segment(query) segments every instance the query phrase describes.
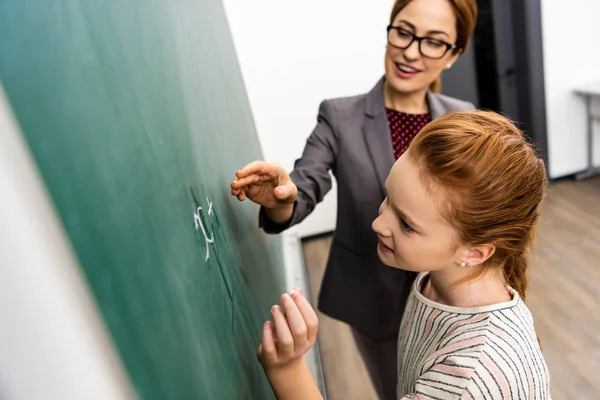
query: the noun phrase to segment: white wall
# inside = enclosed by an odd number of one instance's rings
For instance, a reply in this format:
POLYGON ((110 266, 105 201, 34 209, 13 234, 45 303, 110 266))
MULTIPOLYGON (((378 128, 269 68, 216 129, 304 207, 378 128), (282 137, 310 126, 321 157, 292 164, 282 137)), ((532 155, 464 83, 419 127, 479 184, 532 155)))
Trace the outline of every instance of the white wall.
POLYGON ((68 400, 116 400, 134 398, 131 388, 85 285, 65 235, 51 206, 40 179, 7 104, 0 85, 0 185, 2 193, 0 208, 0 400, 17 400, 59 399, 68 400))
MULTIPOLYGON (((319 104, 323 99, 360 94, 369 91, 383 74, 383 58, 386 40, 386 30, 393 0, 350 1, 346 0, 307 0, 299 2, 280 0, 223 0, 227 14, 264 155, 267 160, 280 163, 288 170, 292 169, 294 160, 301 155, 306 139, 314 128, 319 104)), ((325 200, 297 229, 302 237, 333 230, 335 225, 336 197, 335 186, 325 200)))
MULTIPOLYGON (((383 57, 385 42, 385 29, 393 0, 351 1, 335 0, 294 2, 271 0, 244 1, 240 0, 224 0, 226 10, 265 158, 282 164, 288 170, 292 169, 294 160, 300 156, 306 139, 314 127, 318 106, 322 99, 363 93, 369 90, 383 72, 383 57)), ((597 49, 600 36, 600 0, 542 0, 542 26, 550 176, 555 178, 579 172, 586 168, 587 154, 585 107, 583 99, 574 94, 574 89, 600 80, 600 53, 597 49)), ((335 224, 336 199, 334 187, 325 200, 297 230, 301 237, 334 229, 335 224)), ((600 165, 600 129, 596 123, 594 151, 594 165, 600 165)))
MULTIPOLYGON (((585 105, 583 99, 574 94, 572 90, 600 81, 600 0, 542 0, 542 26, 548 142, 550 163, 549 168, 551 177, 559 177, 582 171, 587 165, 587 155, 585 105)), ((596 165, 600 165, 600 148, 596 144, 594 161, 596 165)), ((595 129, 595 141, 600 143, 600 129, 595 129)))

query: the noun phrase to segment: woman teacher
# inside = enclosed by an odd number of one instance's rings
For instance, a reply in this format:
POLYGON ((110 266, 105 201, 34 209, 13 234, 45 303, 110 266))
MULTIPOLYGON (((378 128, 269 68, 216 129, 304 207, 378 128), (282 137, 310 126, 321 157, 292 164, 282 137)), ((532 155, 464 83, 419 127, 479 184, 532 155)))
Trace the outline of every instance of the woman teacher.
POLYGON ((357 96, 323 101, 320 106, 316 127, 308 139, 301 158, 297 160, 293 171, 288 174, 279 164, 257 161, 242 168, 231 185, 231 193, 241 201, 249 199, 261 206, 259 217, 260 225, 266 233, 278 233, 304 220, 331 188, 330 170, 338 181, 338 201, 337 224, 319 298, 319 310, 350 325, 357 345, 379 397, 388 400, 395 399, 397 376, 397 344, 399 327, 408 295, 416 274, 382 265, 377 254, 377 236, 370 227, 385 196, 384 182, 394 162, 408 147, 412 139, 428 122, 448 112, 473 109, 470 103, 439 94, 440 74, 451 66, 467 47, 476 23, 477 9, 476 0, 397 0, 393 6, 387 33, 387 44, 384 61, 386 74, 368 93, 357 96))

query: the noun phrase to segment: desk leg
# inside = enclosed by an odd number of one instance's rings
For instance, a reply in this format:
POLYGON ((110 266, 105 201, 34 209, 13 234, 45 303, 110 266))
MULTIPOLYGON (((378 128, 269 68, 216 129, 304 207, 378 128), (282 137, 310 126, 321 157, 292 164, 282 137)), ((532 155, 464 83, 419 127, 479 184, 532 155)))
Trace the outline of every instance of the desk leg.
POLYGON ((587 169, 580 173, 575 175, 576 180, 580 180, 585 179, 597 174, 600 173, 600 168, 595 168, 593 162, 593 123, 594 119, 592 113, 591 104, 592 100, 591 96, 586 96, 586 104, 587 126, 587 145, 588 149, 587 153, 587 169))

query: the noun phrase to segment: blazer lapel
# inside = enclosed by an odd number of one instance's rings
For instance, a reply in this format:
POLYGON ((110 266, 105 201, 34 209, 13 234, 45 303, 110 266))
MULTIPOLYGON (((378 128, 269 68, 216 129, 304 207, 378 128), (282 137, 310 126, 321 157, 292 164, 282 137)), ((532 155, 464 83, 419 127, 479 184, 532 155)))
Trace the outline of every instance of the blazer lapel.
MULTIPOLYGON (((383 196, 385 197, 386 193, 385 188, 385 181, 395 161, 392 140, 384 104, 383 91, 384 78, 383 77, 367 95, 366 100, 366 119, 363 129, 363 135, 368 152, 377 174, 383 196)), ((436 119, 444 114, 446 110, 436 94, 429 91, 427 93, 427 100, 432 120, 436 119)))
POLYGON ((383 95, 383 84, 384 80, 383 77, 367 95, 366 100, 366 120, 363 129, 363 135, 368 152, 377 174, 383 196, 385 197, 385 181, 395 161, 394 157, 392 141, 385 109, 383 95))
POLYGON ((431 115, 431 119, 434 120, 441 116, 446 112, 445 108, 438 98, 438 96, 430 91, 427 91, 427 98, 429 109, 431 115))

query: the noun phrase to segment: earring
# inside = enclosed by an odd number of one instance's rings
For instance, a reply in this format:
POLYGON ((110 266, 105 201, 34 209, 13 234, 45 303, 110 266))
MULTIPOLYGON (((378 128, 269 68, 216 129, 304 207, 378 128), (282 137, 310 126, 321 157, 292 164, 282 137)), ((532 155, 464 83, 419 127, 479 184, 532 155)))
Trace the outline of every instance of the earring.
POLYGON ((450 69, 452 67, 452 63, 448 63, 447 65, 447 69, 450 69))
POLYGON ((461 262, 460 265, 461 267, 466 268, 470 267, 470 263, 466 262, 465 264, 465 262, 461 262))

